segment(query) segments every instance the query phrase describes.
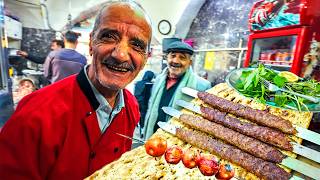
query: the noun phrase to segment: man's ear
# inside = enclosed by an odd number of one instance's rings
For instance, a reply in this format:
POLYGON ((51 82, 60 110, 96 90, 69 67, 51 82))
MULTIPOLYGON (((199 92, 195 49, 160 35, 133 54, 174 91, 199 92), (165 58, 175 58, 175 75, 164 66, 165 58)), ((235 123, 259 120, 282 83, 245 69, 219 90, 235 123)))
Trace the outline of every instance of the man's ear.
POLYGON ((193 62, 192 59, 192 55, 189 55, 190 65, 191 67, 193 62))
POLYGON ((91 57, 93 54, 92 46, 92 42, 93 36, 92 38, 93 33, 91 32, 89 36, 89 53, 91 57))

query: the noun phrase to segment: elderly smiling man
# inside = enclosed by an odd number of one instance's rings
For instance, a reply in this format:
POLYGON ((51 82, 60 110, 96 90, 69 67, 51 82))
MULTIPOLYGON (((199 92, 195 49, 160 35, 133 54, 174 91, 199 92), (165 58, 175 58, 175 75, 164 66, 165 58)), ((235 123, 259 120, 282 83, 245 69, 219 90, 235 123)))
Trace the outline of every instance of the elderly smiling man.
POLYGON ((166 115, 161 108, 164 106, 172 106, 176 108, 175 103, 176 100, 181 99, 190 100, 187 96, 182 94, 181 88, 188 87, 201 91, 208 90, 211 86, 210 82, 196 75, 192 70, 191 66, 192 62, 191 57, 194 51, 192 47, 185 43, 180 41, 172 42, 168 47, 167 52, 168 67, 156 78, 155 83, 152 90, 148 108, 145 121, 145 125, 144 134, 146 139, 150 137, 158 128, 157 122, 162 121, 166 121, 168 120, 166 115))
POLYGON ((130 150, 132 141, 115 134, 119 133, 132 137, 134 129, 140 118, 136 99, 130 92, 124 89, 137 75, 144 66, 146 62, 151 39, 151 24, 144 11, 139 5, 130 1, 130 3, 124 2, 112 2, 102 9, 98 15, 90 39, 90 53, 93 59, 93 63, 85 68, 77 75, 71 76, 52 85, 39 90, 24 98, 18 106, 16 111, 3 128, 0 135, 0 179, 30 179, 34 180, 43 179, 83 179, 98 169, 120 157, 125 152, 130 150))

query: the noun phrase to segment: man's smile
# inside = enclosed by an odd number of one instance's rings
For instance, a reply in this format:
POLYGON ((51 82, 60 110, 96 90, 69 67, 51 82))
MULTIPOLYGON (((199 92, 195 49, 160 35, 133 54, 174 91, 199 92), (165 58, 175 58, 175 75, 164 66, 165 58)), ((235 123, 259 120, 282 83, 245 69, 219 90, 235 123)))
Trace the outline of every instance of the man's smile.
POLYGON ((169 67, 172 68, 178 69, 182 67, 182 65, 177 63, 171 63, 170 62, 169 67))
POLYGON ((110 57, 109 57, 105 59, 100 63, 103 65, 108 69, 112 71, 118 72, 125 73, 129 71, 133 72, 135 69, 135 67, 131 64, 129 62, 125 62, 119 63, 119 61, 114 58, 110 57))
POLYGON ((123 72, 127 72, 131 70, 130 69, 121 67, 113 66, 115 65, 104 64, 107 68, 113 71, 123 72))

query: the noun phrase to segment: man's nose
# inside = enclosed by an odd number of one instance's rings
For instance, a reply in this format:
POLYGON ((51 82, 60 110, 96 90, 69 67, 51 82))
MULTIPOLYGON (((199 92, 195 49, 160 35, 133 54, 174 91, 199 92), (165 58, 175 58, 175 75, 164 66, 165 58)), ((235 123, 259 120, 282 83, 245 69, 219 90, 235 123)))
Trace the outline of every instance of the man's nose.
POLYGON ((172 62, 176 63, 180 63, 180 58, 176 56, 177 57, 173 57, 172 60, 172 62))
POLYGON ((119 42, 115 47, 113 50, 111 56, 119 60, 125 60, 123 61, 129 60, 130 56, 129 58, 129 47, 127 43, 123 42, 119 42))

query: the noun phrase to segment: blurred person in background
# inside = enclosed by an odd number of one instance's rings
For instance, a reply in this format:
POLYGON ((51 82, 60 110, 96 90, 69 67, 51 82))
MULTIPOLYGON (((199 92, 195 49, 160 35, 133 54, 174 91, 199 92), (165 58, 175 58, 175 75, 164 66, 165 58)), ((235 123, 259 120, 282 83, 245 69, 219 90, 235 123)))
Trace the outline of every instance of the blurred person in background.
POLYGON ((153 84, 152 80, 154 79, 155 75, 152 71, 146 71, 143 76, 142 80, 136 82, 135 86, 134 87, 134 95, 138 101, 140 114, 141 115, 139 123, 139 129, 141 139, 142 137, 142 128, 144 127, 145 121, 145 117, 147 110, 148 106, 148 102, 151 94, 151 89, 153 84))
POLYGON ((168 66, 161 74, 156 77, 155 82, 152 88, 151 96, 149 101, 148 108, 145 120, 144 133, 145 138, 147 139, 159 128, 156 122, 162 121, 166 122, 168 119, 166 115, 161 108, 164 106, 168 106, 179 109, 181 108, 175 105, 175 101, 179 99, 184 99, 188 101, 191 99, 180 91, 184 87, 189 87, 199 91, 204 91, 211 88, 211 83, 195 74, 191 68, 192 62, 191 57, 194 52, 193 48, 188 44, 184 42, 179 41, 175 41, 168 45, 167 52, 167 56, 168 66))
POLYGON ((87 59, 83 55, 79 53, 75 50, 77 46, 78 42, 78 38, 81 34, 71 31, 67 31, 64 35, 64 42, 65 48, 59 49, 55 51, 50 52, 50 53, 47 57, 44 63, 44 75, 50 83, 53 83, 65 78, 71 75, 79 73, 82 68, 87 64, 87 59))
MULTIPOLYGON (((26 59, 38 64, 42 64, 44 63, 46 58, 44 57, 35 56, 31 54, 30 54, 25 51, 18 50, 17 53, 17 55, 19 55, 25 58, 26 59)), ((62 48, 64 48, 64 42, 61 40, 59 40, 55 39, 51 41, 51 43, 50 50, 53 51, 58 50, 62 48)))
POLYGON ((52 41, 50 49, 52 50, 50 51, 60 50, 58 49, 65 48, 64 41, 62 40, 58 40, 56 39, 52 41))
POLYGON ((28 78, 23 78, 25 79, 21 79, 19 82, 17 90, 13 92, 13 100, 15 104, 15 107, 20 100, 27 95, 31 94, 32 92, 36 90, 36 87, 33 81, 34 80, 32 80, 28 78))
POLYGON ((151 22, 142 7, 132 0, 125 2, 110 2, 98 13, 89 41, 89 52, 93 59, 92 64, 86 66, 77 75, 73 75, 53 84, 36 91, 25 97, 19 103, 17 109, 1 130, 0 135, 0 179, 28 179, 32 180, 49 179, 84 179, 105 165, 121 157, 122 154, 131 149, 132 141, 117 134, 121 134, 132 137, 134 130, 140 119, 138 104, 135 98, 125 87, 132 82, 143 68, 147 60, 152 36, 151 22))

